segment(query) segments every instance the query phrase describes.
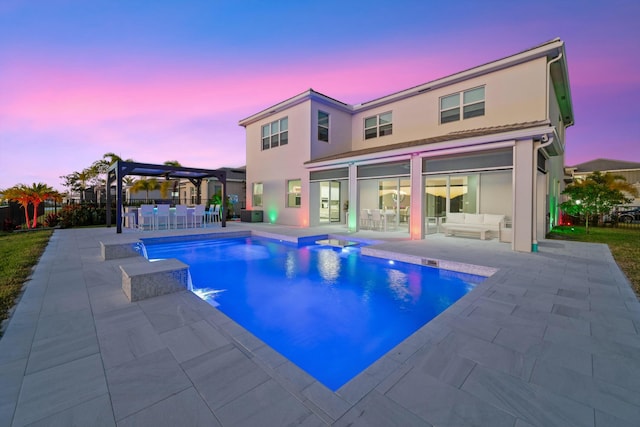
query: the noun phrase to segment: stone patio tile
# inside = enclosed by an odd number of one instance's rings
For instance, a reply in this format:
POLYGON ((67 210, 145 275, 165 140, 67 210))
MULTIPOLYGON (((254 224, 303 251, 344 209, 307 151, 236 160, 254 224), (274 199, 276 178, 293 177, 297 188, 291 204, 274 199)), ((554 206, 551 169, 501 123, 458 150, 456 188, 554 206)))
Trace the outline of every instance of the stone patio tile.
POLYGON ((586 335, 590 335, 591 331, 591 325, 589 321, 584 319, 568 317, 566 316, 553 313, 542 313, 538 311, 529 309, 525 307, 519 306, 514 311, 513 315, 520 318, 534 322, 543 322, 548 325, 552 325, 580 333, 586 335))
POLYGON ((529 369, 525 360, 524 355, 508 348, 464 334, 460 332, 452 332, 440 345, 443 351, 449 354, 456 354, 471 361, 490 368, 516 376, 520 376, 527 377, 529 369))
POLYGON ((118 427, 169 426, 212 427, 221 426, 220 423, 193 387, 171 396, 128 417, 123 419, 118 422, 118 427))
POLYGON ((592 358, 592 354, 579 348, 569 346, 562 343, 556 343, 545 341, 537 345, 530 348, 526 355, 536 357, 536 363, 543 361, 570 369, 587 376, 591 376, 593 371, 592 358))
POLYGON ((110 329, 110 332, 104 333, 98 335, 99 343, 105 369, 113 368, 122 364, 166 348, 166 344, 162 340, 159 335, 146 319, 139 325, 132 324, 121 329, 110 329))
POLYGON ((430 427, 429 423, 395 402, 374 391, 352 408, 333 425, 337 427, 372 427, 376 426, 385 427, 398 426, 396 427, 419 426, 430 427))
POLYGON ((269 346, 264 345, 251 351, 242 345, 238 343, 237 348, 251 358, 254 354, 256 357, 254 362, 272 369, 276 370, 280 366, 288 362, 289 360, 281 354, 269 346))
POLYGON ((412 364, 414 367, 411 372, 411 375, 418 376, 430 376, 438 379, 445 383, 457 388, 459 388, 470 373, 476 363, 468 359, 457 354, 452 354, 445 350, 446 346, 436 346, 425 350, 418 354, 412 364))
POLYGON ((626 318, 618 314, 609 314, 602 312, 588 312, 583 317, 590 320, 592 325, 592 329, 599 329, 606 333, 611 332, 633 334, 638 334, 634 324, 632 313, 626 312, 627 316, 626 318))
POLYGON ((46 316, 58 313, 63 313, 85 309, 90 309, 90 304, 84 283, 81 288, 72 290, 68 293, 60 294, 53 296, 46 295, 43 302, 41 316, 46 316))
MULTIPOLYGON (((512 315, 501 315, 486 309, 481 306, 477 308, 467 316, 469 320, 480 325, 484 325, 488 322, 493 322, 500 330, 507 329, 512 329, 528 335, 538 336, 542 337, 547 326, 543 319, 534 320, 524 319, 518 316, 512 315)), ((497 331, 493 338, 494 339, 499 331, 497 331)), ((532 309, 530 305, 528 309, 532 309)))
POLYGON ((129 304, 121 308, 102 313, 95 313, 94 317, 96 329, 99 337, 103 335, 128 329, 139 326, 147 325, 152 326, 145 314, 138 305, 129 303, 129 304))
POLYGON ((186 361, 205 353, 230 344, 230 341, 215 328, 205 321, 203 320, 160 334, 160 338, 169 348, 176 359, 180 363, 186 361))
POLYGON ((171 354, 166 348, 110 369, 105 370, 115 417, 118 422, 122 419, 127 417, 172 395, 191 387, 191 383, 171 354))
POLYGON ((131 304, 120 287, 115 288, 113 287, 89 287, 88 292, 89 298, 92 310, 94 314, 101 314, 109 311, 126 307, 131 304))
POLYGON ((494 340, 500 329, 499 319, 509 315, 499 311, 495 313, 494 308, 487 308, 483 302, 481 307, 477 307, 465 317, 455 316, 449 316, 448 323, 452 329, 459 331, 490 342, 494 340), (475 310, 481 308, 483 312, 488 313, 487 316, 471 316, 475 310))
POLYGON ((92 313, 89 307, 81 310, 53 314, 48 316, 40 316, 34 339, 36 341, 47 338, 52 338, 57 336, 72 335, 83 335, 89 333, 95 332, 92 313))
POLYGON ((571 399, 603 411, 614 414, 622 419, 631 421, 640 419, 640 395, 632 393, 627 390, 616 385, 604 382, 587 375, 581 374, 575 371, 546 362, 539 362, 532 373, 531 382, 562 396, 567 396, 571 399))
POLYGON ((336 392, 340 397, 352 405, 358 402, 379 384, 380 380, 369 374, 365 371, 361 372, 355 377, 339 388, 336 392))
POLYGON ((568 298, 580 300, 586 300, 589 298, 589 294, 588 289, 585 289, 581 287, 581 290, 568 289, 562 288, 558 290, 558 295, 561 296, 568 298))
POLYGON ((26 315, 19 318, 15 316, 10 319, 9 328, 5 330, 0 342, 0 366, 10 362, 27 358, 29 354, 37 325, 37 317, 31 317, 26 315))
POLYGON ((0 365, 0 425, 10 425, 18 398, 26 366, 26 359, 20 359, 0 365))
POLYGON ((202 320, 203 317, 199 310, 194 309, 193 304, 185 303, 179 292, 152 298, 138 302, 138 304, 144 312, 156 330, 161 333, 187 325, 202 320))
POLYGON ((91 400, 108 392, 100 356, 96 354, 61 365, 33 373, 25 376, 14 418, 13 426, 17 427, 25 425, 73 407, 81 403, 91 400))
POLYGON ((277 426, 294 425, 312 415, 311 411, 291 395, 274 380, 268 380, 216 410, 216 414, 223 425, 242 426, 255 426, 259 425, 270 426, 277 426))
POLYGON ((350 409, 351 405, 345 400, 333 392, 323 385, 316 381, 303 390, 302 394, 311 402, 327 414, 332 420, 336 420, 346 413, 350 409))
MULTIPOLYGON (((640 352, 640 339, 637 335, 623 334, 602 334, 594 333, 593 336, 589 336, 578 334, 574 334, 564 329, 551 326, 549 326, 544 337, 545 341, 563 344, 594 354, 611 355, 617 355, 630 358, 637 357, 638 352, 640 352)), ((594 330, 598 329, 594 327, 594 330)))
POLYGON ((593 356, 593 376, 604 381, 609 382, 628 389, 636 393, 640 393, 640 358, 637 357, 632 359, 620 356, 613 356, 597 354, 593 356))
POLYGON ((62 427, 77 426, 106 427, 114 427, 116 426, 112 411, 111 402, 107 393, 96 398, 72 407, 68 409, 44 418, 29 425, 29 427, 62 427))
POLYGON ((522 354, 528 353, 532 348, 541 344, 542 340, 541 336, 529 334, 524 331, 520 331, 519 329, 514 328, 512 329, 501 329, 493 341, 493 343, 497 344, 515 351, 522 354))
POLYGON ((59 365, 94 354, 98 353, 99 349, 95 331, 90 331, 86 332, 82 332, 59 335, 40 339, 33 342, 27 365, 27 374, 59 365))
POLYGON ((595 412, 595 427, 608 427, 612 426, 619 427, 637 427, 637 419, 629 421, 621 419, 616 416, 600 410, 596 409, 595 412))
POLYGON ((534 425, 547 426, 585 426, 594 427, 594 416, 592 408, 551 392, 541 387, 527 383, 512 376, 477 366, 471 373, 461 388, 472 394, 477 398, 510 414, 516 418, 520 418, 534 425))
POLYGON ((316 380, 306 372, 290 361, 287 360, 273 369, 280 375, 291 385, 285 384, 289 389, 294 388, 296 392, 299 392, 308 386, 316 380))
POLYGON ((428 376, 417 376, 410 372, 384 395, 391 399, 398 405, 406 409, 435 426, 473 426, 512 427, 516 421, 514 416, 492 405, 487 403, 467 392, 451 386, 435 378, 428 376))
POLYGON ((182 366, 200 394, 214 411, 237 398, 252 389, 270 379, 266 372, 258 366, 246 355, 233 346, 227 346, 207 353, 183 363, 182 366))

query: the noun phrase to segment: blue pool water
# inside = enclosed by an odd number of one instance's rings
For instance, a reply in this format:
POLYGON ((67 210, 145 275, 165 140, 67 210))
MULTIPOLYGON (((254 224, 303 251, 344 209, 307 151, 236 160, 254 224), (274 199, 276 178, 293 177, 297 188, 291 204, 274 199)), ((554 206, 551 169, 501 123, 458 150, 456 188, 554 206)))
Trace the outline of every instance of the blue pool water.
POLYGON ((268 239, 250 238, 235 238, 158 244, 145 242, 149 259, 177 258, 189 265, 194 291, 238 323, 332 390, 336 390, 483 281, 482 277, 360 255, 358 247, 343 249, 317 245, 299 246, 268 239))

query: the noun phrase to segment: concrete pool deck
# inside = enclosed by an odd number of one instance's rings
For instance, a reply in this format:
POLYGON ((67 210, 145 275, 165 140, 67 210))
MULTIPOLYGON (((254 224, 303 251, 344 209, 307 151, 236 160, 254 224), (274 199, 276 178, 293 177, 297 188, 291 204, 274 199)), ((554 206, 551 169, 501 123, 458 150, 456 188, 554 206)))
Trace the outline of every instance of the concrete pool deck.
MULTIPOLYGON (((640 418, 640 304, 605 245, 558 241, 540 241, 538 254, 513 253, 503 242, 430 235, 425 241, 404 241, 399 233, 366 232, 348 236, 380 239, 379 250, 496 268, 497 272, 334 394, 211 306, 186 291, 130 303, 123 292, 120 266, 137 260, 130 258, 102 261, 99 242, 173 235, 177 232, 115 234, 115 228, 56 230, 32 275, 0 342, 0 426, 50 425, 117 426, 279 426, 283 425, 514 426, 635 426, 640 418)), ((291 236, 336 233, 341 227, 308 229, 228 223, 227 231, 250 229, 291 236)))

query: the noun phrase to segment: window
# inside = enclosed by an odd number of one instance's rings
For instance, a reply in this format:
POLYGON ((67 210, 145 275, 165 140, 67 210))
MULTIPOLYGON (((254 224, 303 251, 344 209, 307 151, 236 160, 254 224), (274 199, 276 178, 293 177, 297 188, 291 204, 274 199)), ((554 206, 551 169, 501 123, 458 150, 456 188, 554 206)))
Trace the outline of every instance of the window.
POLYGON ((474 117, 483 116, 485 113, 485 87, 480 87, 440 98, 440 124, 461 120, 461 114, 463 119, 468 119, 474 117))
POLYGON ((253 185, 252 198, 252 206, 255 207, 259 207, 263 206, 263 184, 261 183, 254 183, 253 185))
POLYGON ((262 150, 265 150, 288 144, 288 117, 284 118, 262 126, 262 150))
POLYGON ((369 139, 379 137, 392 134, 392 112, 387 112, 378 115, 365 118, 364 123, 364 133, 365 139, 369 139))
POLYGON ((296 179, 294 180, 287 180, 287 207, 301 207, 301 179, 296 179))
POLYGON ((322 111, 318 111, 318 140, 320 141, 329 142, 329 114, 322 111))

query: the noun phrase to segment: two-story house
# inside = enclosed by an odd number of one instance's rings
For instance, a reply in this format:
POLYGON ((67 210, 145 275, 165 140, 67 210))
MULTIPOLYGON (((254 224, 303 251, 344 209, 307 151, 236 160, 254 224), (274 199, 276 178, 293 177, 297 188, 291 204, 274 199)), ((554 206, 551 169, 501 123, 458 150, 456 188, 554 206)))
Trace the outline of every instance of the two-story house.
POLYGON ((247 209, 263 209, 266 222, 306 227, 345 221, 350 232, 358 230, 364 224, 359 220, 362 210, 377 209, 394 212, 388 225, 397 230, 403 230, 413 239, 422 239, 438 229, 439 222, 450 212, 503 214, 508 218, 511 226, 508 234, 514 250, 528 252, 537 249, 537 242, 556 221, 558 199, 563 181, 565 129, 574 122, 564 43, 559 38, 505 58, 357 105, 348 105, 311 89, 239 121, 246 130, 247 169, 247 209))

